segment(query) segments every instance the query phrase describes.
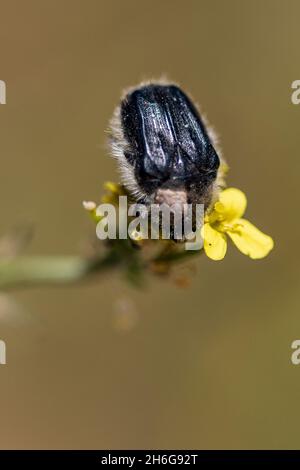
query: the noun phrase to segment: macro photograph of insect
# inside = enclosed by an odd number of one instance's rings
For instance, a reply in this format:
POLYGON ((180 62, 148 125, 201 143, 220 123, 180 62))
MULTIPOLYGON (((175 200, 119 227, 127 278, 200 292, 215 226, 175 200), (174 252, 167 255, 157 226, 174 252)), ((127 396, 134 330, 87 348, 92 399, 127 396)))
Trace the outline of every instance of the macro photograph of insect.
POLYGON ((297 245, 300 227, 298 219, 300 85, 298 52, 300 3, 296 0, 186 0, 146 1, 58 0, 0 0, 1 21, 0 42, 0 151, 1 157, 0 288, 0 461, 18 459, 41 462, 46 458, 102 465, 191 464, 237 457, 259 461, 281 449, 281 459, 296 458, 300 443, 298 436, 300 377, 300 300, 297 245), (240 450, 244 454, 227 454, 229 450, 240 450))

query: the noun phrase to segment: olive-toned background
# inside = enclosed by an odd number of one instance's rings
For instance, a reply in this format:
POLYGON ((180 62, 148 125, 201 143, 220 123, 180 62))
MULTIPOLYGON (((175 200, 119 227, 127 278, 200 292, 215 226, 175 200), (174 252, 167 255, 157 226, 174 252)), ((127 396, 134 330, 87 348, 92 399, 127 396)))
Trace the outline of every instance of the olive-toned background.
POLYGON ((35 236, 28 253, 67 254, 81 252, 94 230, 80 204, 83 199, 99 199, 104 181, 116 179, 116 167, 105 147, 105 130, 123 87, 166 74, 194 96, 220 134, 224 153, 230 165, 229 184, 245 190, 249 203, 246 217, 275 238, 276 248, 267 259, 253 262, 231 247, 224 261, 219 263, 200 257, 191 287, 182 290, 171 282, 150 278, 147 289, 138 291, 127 286, 119 277, 111 274, 95 282, 75 287, 21 289, 0 296, 0 336, 7 344, 7 366, 0 366, 0 448, 299 448, 300 394, 300 368, 291 364, 291 342, 300 337, 299 282, 299 198, 298 191, 300 106, 291 105, 291 82, 299 78, 300 2, 279 0, 150 1, 0 0, 0 78, 7 82, 7 104, 0 107, 1 208, 0 233, 28 220, 35 224, 35 236))

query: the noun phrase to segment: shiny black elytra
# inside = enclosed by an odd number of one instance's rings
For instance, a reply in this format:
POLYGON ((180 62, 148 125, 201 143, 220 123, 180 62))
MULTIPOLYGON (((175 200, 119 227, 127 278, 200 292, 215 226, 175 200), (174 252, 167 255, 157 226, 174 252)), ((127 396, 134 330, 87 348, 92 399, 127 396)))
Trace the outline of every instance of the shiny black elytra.
POLYGON ((197 110, 186 94, 175 85, 165 85, 149 84, 136 89, 127 95, 121 103, 120 113, 121 125, 128 145, 124 154, 128 164, 134 168, 135 178, 142 189, 148 194, 155 191, 159 188, 182 189, 194 196, 188 199, 196 201, 198 194, 204 198, 199 197, 199 202, 207 200, 205 196, 216 177, 220 161, 197 110))

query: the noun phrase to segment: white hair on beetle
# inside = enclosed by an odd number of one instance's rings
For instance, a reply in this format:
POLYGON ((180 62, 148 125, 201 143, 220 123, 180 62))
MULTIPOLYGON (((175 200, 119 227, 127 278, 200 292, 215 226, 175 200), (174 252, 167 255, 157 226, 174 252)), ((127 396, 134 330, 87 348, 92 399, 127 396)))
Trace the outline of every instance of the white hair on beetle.
POLYGON ((121 122, 121 115, 120 117, 121 108, 119 104, 113 114, 110 124, 109 130, 110 138, 109 142, 111 150, 112 156, 118 160, 118 169, 120 173, 122 183, 133 197, 134 199, 139 200, 144 198, 145 196, 137 182, 134 173, 134 169, 132 165, 130 165, 125 156, 125 152, 128 147, 128 143, 125 139, 121 122))

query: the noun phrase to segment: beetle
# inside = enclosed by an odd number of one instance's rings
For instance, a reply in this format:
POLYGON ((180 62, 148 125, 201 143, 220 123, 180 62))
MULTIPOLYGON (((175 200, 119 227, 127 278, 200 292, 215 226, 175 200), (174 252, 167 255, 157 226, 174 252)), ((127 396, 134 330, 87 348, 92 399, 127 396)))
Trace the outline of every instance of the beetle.
POLYGON ((186 204, 203 204, 205 210, 209 209, 217 198, 218 192, 223 183, 223 172, 219 170, 222 159, 221 154, 215 134, 207 124, 194 103, 180 87, 174 84, 159 81, 146 83, 126 90, 119 105, 115 111, 110 125, 111 147, 113 156, 118 159, 122 182, 125 187, 136 202, 150 205, 154 203, 165 204, 171 207, 175 205, 182 207, 186 204))

